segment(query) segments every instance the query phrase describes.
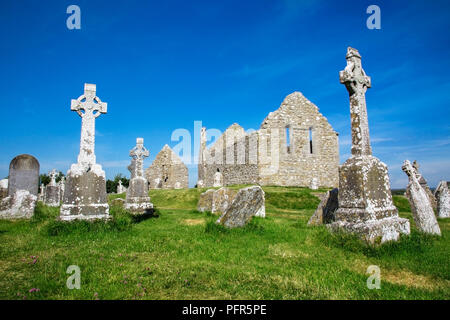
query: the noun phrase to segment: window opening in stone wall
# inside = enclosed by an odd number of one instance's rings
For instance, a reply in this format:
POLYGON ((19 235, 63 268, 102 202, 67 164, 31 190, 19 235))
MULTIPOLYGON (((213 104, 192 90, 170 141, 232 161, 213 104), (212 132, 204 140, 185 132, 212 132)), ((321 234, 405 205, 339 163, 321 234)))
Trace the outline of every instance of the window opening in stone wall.
POLYGON ((309 129, 309 153, 312 154, 313 154, 313 131, 311 126, 309 129))
POLYGON ((290 153, 290 128, 288 125, 286 128, 286 142, 287 152, 290 153))

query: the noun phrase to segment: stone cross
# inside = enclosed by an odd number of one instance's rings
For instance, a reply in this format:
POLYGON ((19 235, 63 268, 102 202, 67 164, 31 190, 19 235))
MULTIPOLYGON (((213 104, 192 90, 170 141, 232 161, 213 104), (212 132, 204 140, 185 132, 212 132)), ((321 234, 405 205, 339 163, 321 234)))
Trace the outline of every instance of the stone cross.
POLYGON ((56 186, 56 180, 58 173, 55 169, 54 169, 49 172, 49 176, 51 180, 49 184, 51 186, 56 186))
POLYGON ((80 147, 80 152, 78 158, 78 163, 85 168, 89 168, 96 163, 96 159, 94 151, 95 145, 95 119, 103 113, 107 113, 107 103, 101 101, 96 95, 96 85, 86 83, 84 87, 84 94, 77 99, 71 99, 71 110, 77 112, 82 119, 82 123, 80 147))
POLYGON ((367 155, 371 155, 372 153, 370 142, 367 111, 365 96, 367 89, 371 87, 371 81, 370 77, 366 75, 362 67, 360 54, 356 49, 349 47, 346 55, 347 65, 343 71, 340 71, 340 82, 345 85, 349 93, 350 99, 351 126, 352 128, 352 155, 356 156, 367 155))
POLYGON ((136 141, 136 146, 132 149, 131 149, 129 154, 132 158, 132 162, 130 166, 128 166, 128 168, 131 173, 131 178, 138 177, 143 177, 144 175, 143 163, 144 159, 145 158, 149 156, 149 152, 143 145, 144 139, 142 138, 137 138, 136 141))

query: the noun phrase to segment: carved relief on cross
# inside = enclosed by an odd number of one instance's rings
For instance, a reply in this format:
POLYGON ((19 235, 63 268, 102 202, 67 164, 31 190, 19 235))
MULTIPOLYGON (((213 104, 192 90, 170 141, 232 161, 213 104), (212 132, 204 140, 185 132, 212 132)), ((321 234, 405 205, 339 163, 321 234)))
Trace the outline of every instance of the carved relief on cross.
POLYGON ((372 153, 370 142, 368 123, 367 110, 365 96, 367 89, 371 87, 371 78, 367 76, 362 67, 360 54, 356 49, 349 47, 346 55, 347 65, 343 71, 340 71, 340 83, 345 85, 350 97, 350 108, 352 132, 352 155, 360 156, 361 155, 371 155, 372 153))
POLYGON ((136 146, 132 149, 131 149, 129 154, 132 158, 132 162, 130 166, 128 166, 128 168, 131 173, 131 178, 138 177, 143 177, 144 175, 143 164, 144 158, 145 158, 149 156, 149 152, 143 145, 144 139, 142 138, 137 138, 136 141, 136 146))
POLYGON ((96 95, 96 85, 86 83, 84 87, 84 94, 77 99, 71 99, 71 110, 77 112, 82 119, 81 137, 80 144, 80 153, 78 157, 78 163, 87 168, 96 163, 95 150, 95 119, 102 114, 107 113, 107 103, 101 101, 96 95))
POLYGON ((59 173, 55 170, 57 169, 54 169, 49 172, 49 176, 51 180, 49 184, 51 186, 56 186, 56 178, 58 174, 59 173))

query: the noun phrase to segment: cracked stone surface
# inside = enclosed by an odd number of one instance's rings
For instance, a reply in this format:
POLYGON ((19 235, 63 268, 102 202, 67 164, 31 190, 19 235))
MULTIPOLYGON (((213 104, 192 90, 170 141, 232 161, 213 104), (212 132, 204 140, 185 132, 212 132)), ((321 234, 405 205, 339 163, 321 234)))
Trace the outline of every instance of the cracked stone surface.
POLYGON ((384 163, 372 155, 369 133, 367 110, 365 96, 367 90, 371 85, 371 80, 364 71, 361 64, 361 56, 357 50, 349 47, 346 55, 347 65, 344 70, 340 72, 340 82, 344 84, 349 94, 352 142, 351 155, 339 169, 338 208, 335 213, 335 222, 326 225, 332 232, 341 230, 356 234, 369 243, 376 244, 398 240, 401 234, 410 234, 409 220, 398 217, 398 209, 393 204, 387 167, 384 163))
POLYGON ((209 211, 207 212, 212 212, 212 204, 213 198, 215 191, 214 189, 210 189, 200 194, 199 200, 197 206, 197 210, 200 212, 204 212, 209 211))
POLYGON ((260 186, 252 186, 245 188, 239 190, 231 204, 217 221, 217 223, 229 228, 242 227, 246 225, 250 221, 253 216, 265 218, 265 194, 260 186))
POLYGON ((37 200, 37 196, 33 195, 27 190, 16 190, 14 194, 5 198, 0 201, 0 219, 11 219, 30 218, 33 216, 35 207, 37 200))
POLYGON ((8 179, 4 179, 0 180, 0 200, 7 197, 8 195, 8 179))
POLYGON ((412 164, 412 166, 415 172, 417 179, 427 195, 434 210, 438 209, 437 208, 437 202, 435 197, 431 191, 426 180, 423 176, 419 171, 420 165, 419 167, 419 163, 415 160, 412 164))
POLYGON ((422 186, 421 186, 417 177, 415 168, 411 164, 409 160, 405 160, 402 169, 407 175, 409 179, 409 183, 406 189, 406 193, 410 204, 413 217, 417 228, 422 232, 432 234, 441 235, 441 231, 434 213, 430 200, 422 186))
POLYGON ((440 181, 440 182, 437 187, 434 194, 437 201, 437 207, 438 217, 441 218, 449 218, 450 216, 450 193, 448 188, 447 181, 440 181))
POLYGON ((80 146, 80 152, 78 156, 78 162, 72 165, 66 176, 65 190, 63 198, 63 203, 60 209, 60 219, 64 221, 81 220, 109 219, 109 207, 107 201, 105 173, 100 165, 96 163, 95 151, 95 119, 101 115, 107 113, 107 104, 101 101, 96 95, 96 84, 85 84, 84 89, 84 94, 77 99, 71 101, 71 110, 76 112, 82 119, 80 146))

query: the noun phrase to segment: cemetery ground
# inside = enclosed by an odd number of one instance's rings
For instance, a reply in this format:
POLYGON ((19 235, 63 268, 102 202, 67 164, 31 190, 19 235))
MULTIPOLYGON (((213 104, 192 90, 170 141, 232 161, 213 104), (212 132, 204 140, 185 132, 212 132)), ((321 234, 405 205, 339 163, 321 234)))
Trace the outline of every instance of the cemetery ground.
MULTIPOLYGON (((312 190, 305 188, 263 187, 266 194, 266 218, 254 218, 246 227, 229 230, 215 224, 218 216, 196 212, 196 206, 200 192, 207 189, 153 190, 149 194, 157 210, 154 217, 143 219, 134 218, 119 207, 111 206, 110 210, 114 218, 109 222, 82 222, 66 223, 56 221, 59 208, 51 208, 39 203, 32 220, 0 221, 0 299, 290 299, 450 299, 450 220, 439 219, 442 237, 424 235, 416 231, 407 199, 395 194, 394 200, 401 217, 410 218, 412 235, 394 243, 388 243, 375 248, 368 246, 351 236, 342 234, 330 234, 324 226, 308 227, 307 222, 320 201, 312 190), (367 289, 367 267, 375 264, 381 268, 381 289, 367 289), (71 265, 78 265, 81 271, 81 289, 67 289, 66 284, 68 276, 66 269, 71 265)), ((125 194, 110 196, 110 201, 118 196, 124 198, 125 194)))

